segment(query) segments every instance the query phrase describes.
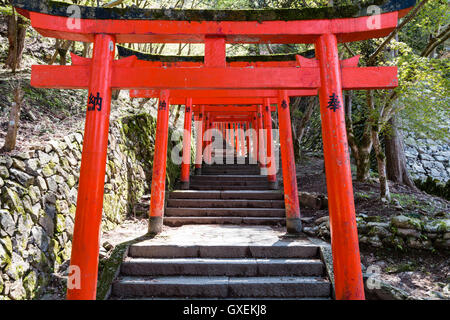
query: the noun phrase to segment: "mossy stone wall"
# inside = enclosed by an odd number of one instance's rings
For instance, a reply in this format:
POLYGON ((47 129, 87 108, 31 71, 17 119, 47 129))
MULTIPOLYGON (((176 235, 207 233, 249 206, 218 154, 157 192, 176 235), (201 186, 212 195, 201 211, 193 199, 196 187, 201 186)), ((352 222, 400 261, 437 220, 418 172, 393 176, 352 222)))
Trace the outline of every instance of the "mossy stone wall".
MULTIPOLYGON (((76 132, 59 141, 52 141, 36 149, 7 156, 0 156, 0 299, 12 300, 31 299, 38 297, 49 282, 53 274, 66 267, 70 258, 72 237, 75 214, 83 137, 81 132, 76 132)), ((122 223, 134 206, 149 189, 154 149, 154 137, 156 129, 156 119, 147 114, 123 117, 112 122, 110 128, 102 225, 102 231, 110 230, 122 223)), ((168 188, 172 187, 173 183, 179 175, 179 167, 168 161, 168 188)))

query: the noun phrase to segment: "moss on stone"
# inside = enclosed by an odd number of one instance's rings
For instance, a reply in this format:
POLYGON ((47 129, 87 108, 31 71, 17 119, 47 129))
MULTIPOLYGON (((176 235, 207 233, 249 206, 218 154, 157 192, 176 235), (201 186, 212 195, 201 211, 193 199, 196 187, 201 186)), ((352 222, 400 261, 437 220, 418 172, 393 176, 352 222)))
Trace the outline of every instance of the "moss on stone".
MULTIPOLYGON (((315 8, 286 9, 234 10, 175 9, 141 9, 136 7, 118 8, 97 8, 80 6, 81 16, 82 19, 122 19, 145 20, 164 20, 187 21, 255 21, 259 22, 268 21, 281 21, 327 19, 346 18, 369 15, 366 8, 371 5, 379 5, 384 13, 411 7, 415 4, 415 0, 362 0, 354 4, 330 7, 326 6, 315 8)), ((71 13, 67 9, 70 4, 53 1, 13 0, 14 6, 32 11, 36 11, 52 15, 69 17, 71 13)))

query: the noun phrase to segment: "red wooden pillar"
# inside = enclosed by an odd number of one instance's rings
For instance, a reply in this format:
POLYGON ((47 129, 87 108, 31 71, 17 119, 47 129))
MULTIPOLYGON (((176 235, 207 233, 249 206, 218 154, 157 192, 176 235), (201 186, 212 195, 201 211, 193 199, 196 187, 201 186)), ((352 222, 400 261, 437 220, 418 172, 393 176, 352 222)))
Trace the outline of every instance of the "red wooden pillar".
POLYGON ((245 124, 245 128, 246 146, 246 157, 249 158, 250 158, 250 136, 249 136, 251 133, 249 129, 249 122, 246 122, 245 124))
POLYGON ((245 141, 244 132, 245 134, 244 128, 244 124, 242 121, 239 125, 240 143, 241 149, 240 147, 241 156, 244 157, 245 157, 245 141))
POLYGON ((212 157, 211 152, 211 148, 212 128, 213 128, 211 120, 211 116, 209 112, 208 111, 206 120, 205 137, 206 141, 205 142, 205 151, 204 149, 205 157, 205 161, 207 164, 211 164, 212 157))
POLYGON ((238 158, 239 154, 239 135, 237 123, 234 123, 233 126, 234 135, 235 139, 234 139, 235 141, 235 145, 236 155, 238 158))
POLYGON ((283 181, 285 198, 286 217, 287 219, 286 224, 288 233, 300 233, 302 230, 302 224, 300 218, 300 213, 295 164, 295 160, 293 146, 291 121, 289 107, 289 98, 286 91, 280 91, 278 106, 279 127, 281 156, 282 160, 283 181))
POLYGON ((258 104, 257 109, 257 117, 258 137, 258 159, 260 167, 262 168, 264 167, 266 163, 266 159, 264 143, 264 128, 262 114, 262 106, 258 104))
POLYGON ((203 145, 204 123, 204 107, 202 107, 200 112, 198 116, 197 117, 197 123, 196 121, 197 126, 196 130, 197 134, 196 145, 196 153, 195 170, 195 174, 197 175, 201 175, 201 171, 203 159, 203 145))
POLYGON ((96 300, 99 253, 99 236, 102 214, 107 153, 109 125, 111 96, 111 84, 112 68, 115 51, 115 38, 109 35, 100 34, 95 35, 93 56, 90 69, 89 97, 86 117, 82 155, 74 229, 67 295, 67 300, 96 300))
POLYGON ((267 153, 268 161, 267 168, 268 180, 270 188, 274 190, 278 188, 277 182, 275 157, 274 152, 273 135, 272 128, 271 107, 269 99, 264 99, 264 114, 265 126, 267 131, 266 136, 267 134, 267 153))
POLYGON ((258 139, 256 123, 256 114, 253 115, 252 126, 252 163, 257 163, 258 159, 258 146, 257 148, 258 143, 258 139))
POLYGON ((162 90, 160 96, 158 111, 157 122, 153 167, 151 191, 149 233, 154 234, 160 233, 162 229, 164 213, 166 169, 168 138, 169 108, 169 90, 162 90))
POLYGON ((187 98, 185 108, 184 130, 183 139, 183 154, 181 170, 181 178, 180 176, 181 184, 181 189, 185 190, 189 189, 190 163, 191 165, 191 139, 192 117, 192 98, 187 98))
POLYGON ((365 299, 361 265, 354 202, 351 172, 346 130, 344 108, 342 94, 341 73, 336 36, 331 34, 324 34, 316 41, 316 52, 320 67, 321 87, 319 92, 321 109, 323 144, 327 182, 331 238, 334 267, 336 300, 361 300, 365 299))

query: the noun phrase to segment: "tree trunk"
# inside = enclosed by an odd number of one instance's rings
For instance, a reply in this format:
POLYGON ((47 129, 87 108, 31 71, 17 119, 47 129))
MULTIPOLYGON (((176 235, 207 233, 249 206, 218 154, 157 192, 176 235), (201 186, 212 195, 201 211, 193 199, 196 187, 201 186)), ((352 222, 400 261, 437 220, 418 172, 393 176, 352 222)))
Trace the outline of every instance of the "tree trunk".
POLYGON ((368 180, 370 171, 370 155, 372 148, 372 142, 369 125, 365 125, 364 132, 362 137, 359 143, 358 143, 355 135, 353 130, 352 111, 353 94, 350 92, 345 95, 345 115, 347 132, 348 142, 350 148, 352 152, 352 156, 354 157, 356 166, 356 177, 357 181, 362 182, 368 180))
POLYGON ((395 115, 389 122, 391 129, 389 133, 385 135, 385 144, 387 167, 387 175, 388 179, 396 183, 408 185, 409 187, 416 188, 414 183, 410 177, 406 167, 406 157, 404 151, 403 137, 398 130, 395 115))
MULTIPOLYGON (((376 153, 377 165, 379 177, 380 193, 380 197, 382 201, 390 201, 391 198, 387 179, 386 170, 386 157, 383 151, 383 148, 380 142, 379 137, 379 126, 378 119, 370 118, 368 123, 371 123, 371 136, 375 153, 376 153)), ((372 90, 367 92, 367 103, 370 111, 374 112, 375 108, 374 96, 372 90)))
POLYGON ((372 137, 374 146, 375 154, 376 152, 377 165, 379 176, 380 192, 380 196, 381 200, 390 201, 391 199, 389 187, 387 179, 386 170, 386 157, 383 151, 382 145, 379 140, 379 136, 377 130, 372 130, 372 137))
POLYGON ((13 13, 8 19, 8 33, 9 49, 8 56, 6 62, 6 66, 12 69, 12 71, 14 74, 20 66, 22 59, 25 40, 26 36, 27 22, 22 16, 16 14, 13 8, 13 13))
POLYGON ((14 102, 12 103, 9 120, 7 133, 5 138, 5 142, 2 150, 8 152, 12 151, 15 148, 19 123, 20 113, 22 102, 22 96, 23 98, 22 92, 19 86, 14 90, 14 102))
POLYGON ((302 139, 305 133, 306 128, 315 108, 318 104, 317 97, 301 97, 296 100, 291 105, 292 132, 293 136, 294 146, 295 162, 299 161, 301 157, 301 145, 302 139), (295 116, 295 112, 298 108, 303 114, 302 118, 299 121, 295 116))

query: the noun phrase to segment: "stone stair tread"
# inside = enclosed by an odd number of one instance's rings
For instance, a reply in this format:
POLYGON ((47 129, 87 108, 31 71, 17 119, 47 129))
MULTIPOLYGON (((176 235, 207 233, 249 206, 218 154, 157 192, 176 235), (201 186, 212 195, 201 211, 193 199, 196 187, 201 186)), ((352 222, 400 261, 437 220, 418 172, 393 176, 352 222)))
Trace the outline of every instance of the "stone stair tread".
POLYGON ((245 258, 198 258, 192 257, 190 258, 128 258, 123 263, 121 269, 121 274, 125 276, 143 276, 147 275, 158 276, 172 276, 181 274, 187 276, 239 276, 311 276, 322 276, 324 270, 322 262, 317 259, 281 259, 245 258))
POLYGON ((163 245, 151 244, 151 245, 143 243, 130 246, 129 251, 129 257, 138 258, 187 258, 191 257, 214 258, 281 258, 285 259, 290 258, 317 258, 319 248, 314 245, 302 245, 290 246, 282 242, 271 245, 224 245, 210 244, 206 243, 203 245, 192 244, 180 245, 167 244, 163 245))
POLYGON ((284 208, 285 204, 284 200, 274 200, 244 199, 169 199, 167 202, 167 207, 191 207, 199 208, 197 207, 220 208, 234 208, 238 207, 243 208, 284 208))
POLYGON ((221 216, 217 217, 211 216, 203 217, 205 216, 190 216, 186 217, 166 217, 164 220, 164 224, 167 226, 172 226, 177 227, 186 224, 233 224, 240 225, 238 224, 255 225, 284 225, 286 222, 285 218, 267 217, 251 217, 221 216))
POLYGON ((215 190, 219 191, 232 190, 239 190, 246 191, 251 190, 255 191, 264 190, 269 190, 269 186, 219 186, 221 185, 213 186, 207 186, 198 185, 194 186, 189 186, 194 190, 201 190, 205 191, 206 190, 215 190))
POLYGON ((320 259, 304 258, 199 258, 195 257, 181 258, 137 258, 127 257, 124 263, 143 263, 152 264, 159 263, 182 264, 217 264, 230 263, 237 264, 235 263, 244 264, 319 264, 323 265, 320 259))
POLYGON ((175 284, 180 285, 187 284, 200 285, 215 284, 242 283, 256 283, 265 284, 269 283, 273 284, 284 283, 329 283, 329 281, 323 277, 283 276, 257 277, 238 277, 216 276, 183 276, 161 276, 163 277, 143 276, 136 277, 132 276, 120 276, 115 282, 132 283, 166 284, 175 284))
POLYGON ((166 217, 172 217, 176 216, 180 217, 197 216, 219 217, 225 215, 231 216, 266 217, 285 217, 285 209, 281 208, 280 209, 274 208, 166 208, 166 217))
POLYGON ((295 297, 310 297, 330 296, 331 285, 329 281, 321 277, 297 277, 293 276, 285 277, 233 277, 215 276, 211 277, 199 276, 172 276, 166 277, 124 276, 113 282, 113 294, 120 296, 180 296, 189 297, 194 296, 201 297, 205 296, 214 297, 258 297, 271 296, 284 297, 288 296, 295 297))

